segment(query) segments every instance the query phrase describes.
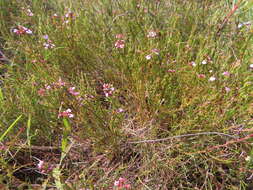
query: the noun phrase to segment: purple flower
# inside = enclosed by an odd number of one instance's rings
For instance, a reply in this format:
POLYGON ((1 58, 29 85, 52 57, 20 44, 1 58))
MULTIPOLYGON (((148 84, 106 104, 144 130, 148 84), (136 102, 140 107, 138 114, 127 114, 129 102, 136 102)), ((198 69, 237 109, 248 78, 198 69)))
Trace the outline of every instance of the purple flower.
POLYGON ((225 76, 229 77, 230 75, 231 74, 227 71, 226 71, 221 74, 224 76, 225 76))

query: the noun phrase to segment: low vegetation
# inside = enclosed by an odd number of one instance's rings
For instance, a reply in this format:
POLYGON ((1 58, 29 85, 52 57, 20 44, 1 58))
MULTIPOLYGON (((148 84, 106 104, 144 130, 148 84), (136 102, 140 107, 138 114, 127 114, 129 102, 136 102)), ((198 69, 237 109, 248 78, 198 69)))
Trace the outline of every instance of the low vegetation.
POLYGON ((0 0, 0 71, 1 75, 0 104, 0 189, 62 189, 66 190, 117 189, 155 190, 180 189, 210 190, 214 189, 253 189, 253 168, 252 130, 253 122, 253 78, 252 35, 253 3, 249 0, 190 0, 107 0, 103 1, 75 0, 45 0, 41 1, 21 0, 0 0))

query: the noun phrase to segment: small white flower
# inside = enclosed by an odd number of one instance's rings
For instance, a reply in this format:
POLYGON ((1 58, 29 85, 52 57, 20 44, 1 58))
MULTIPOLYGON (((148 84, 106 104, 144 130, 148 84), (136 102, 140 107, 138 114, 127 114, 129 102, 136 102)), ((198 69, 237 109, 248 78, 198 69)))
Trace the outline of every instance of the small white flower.
POLYGON ((19 30, 17 29, 13 29, 14 34, 15 33, 18 33, 19 30))
POLYGON ((158 34, 154 31, 149 31, 147 35, 148 38, 155 38, 157 35, 158 34))
POLYGON ((153 57, 149 54, 149 55, 146 56, 146 59, 149 60, 153 57))
POLYGON ((44 162, 44 161, 40 160, 38 164, 37 165, 38 169, 42 170, 41 169, 43 168, 44 162))
POLYGON ((74 114, 68 114, 69 119, 70 118, 73 118, 74 116, 74 114))
POLYGON ((119 186, 120 183, 117 179, 114 183, 114 186, 117 186, 115 187, 119 186))
POLYGON ((250 64, 249 68, 250 66, 250 69, 253 69, 253 64, 250 64))
POLYGON ((229 87, 225 87, 225 90, 227 93, 231 91, 231 90, 229 87))
POLYGON ((251 25, 251 21, 246 21, 248 22, 245 22, 238 24, 238 28, 240 28, 244 26, 250 26, 251 25))
POLYGON ((27 9, 27 12, 28 16, 34 16, 34 15, 30 9, 27 9))
POLYGON ((250 160, 251 162, 251 157, 249 156, 248 156, 244 159, 249 162, 250 160))
POLYGON ((46 90, 50 90, 51 88, 51 86, 47 84, 46 83, 45 88, 46 90))
POLYGON ((217 79, 213 76, 209 78, 209 81, 212 82, 216 80, 217 79))
POLYGON ((214 70, 209 70, 209 73, 212 73, 213 71, 214 70))
POLYGON ((32 34, 32 31, 29 29, 27 29, 26 32, 28 34, 32 34))
POLYGON ((206 65, 207 63, 206 59, 205 61, 204 59, 201 63, 201 64, 206 65))
POLYGON ((67 109, 65 112, 70 113, 73 111, 71 109, 67 109))
POLYGON ((191 62, 191 64, 194 68, 195 67, 198 65, 194 62, 191 62))
POLYGON ((120 108, 117 110, 117 113, 121 113, 124 112, 124 109, 120 108))

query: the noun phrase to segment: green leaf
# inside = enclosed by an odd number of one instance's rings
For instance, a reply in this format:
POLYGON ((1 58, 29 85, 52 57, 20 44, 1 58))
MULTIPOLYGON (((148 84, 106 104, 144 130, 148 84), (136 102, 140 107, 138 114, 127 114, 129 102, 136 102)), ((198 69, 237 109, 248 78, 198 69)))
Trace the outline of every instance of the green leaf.
POLYGON ((1 136, 0 139, 0 143, 5 137, 11 130, 21 118, 22 116, 21 114, 8 128, 1 136))
POLYGON ((53 169, 53 175, 55 183, 56 186, 58 190, 63 190, 63 186, 60 179, 61 173, 60 169, 59 168, 59 164, 57 167, 53 169))

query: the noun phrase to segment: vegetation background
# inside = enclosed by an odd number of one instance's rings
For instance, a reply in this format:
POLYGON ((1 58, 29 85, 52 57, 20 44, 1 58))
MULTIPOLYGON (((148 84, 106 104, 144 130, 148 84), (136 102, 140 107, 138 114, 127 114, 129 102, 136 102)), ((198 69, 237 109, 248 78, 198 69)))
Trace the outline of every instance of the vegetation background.
POLYGON ((122 0, 0 0, 0 66, 1 78, 0 103, 0 189, 134 189, 141 190, 192 189, 196 190, 227 189, 253 189, 253 167, 252 131, 253 119, 253 75, 252 38, 253 2, 249 0, 122 0))

